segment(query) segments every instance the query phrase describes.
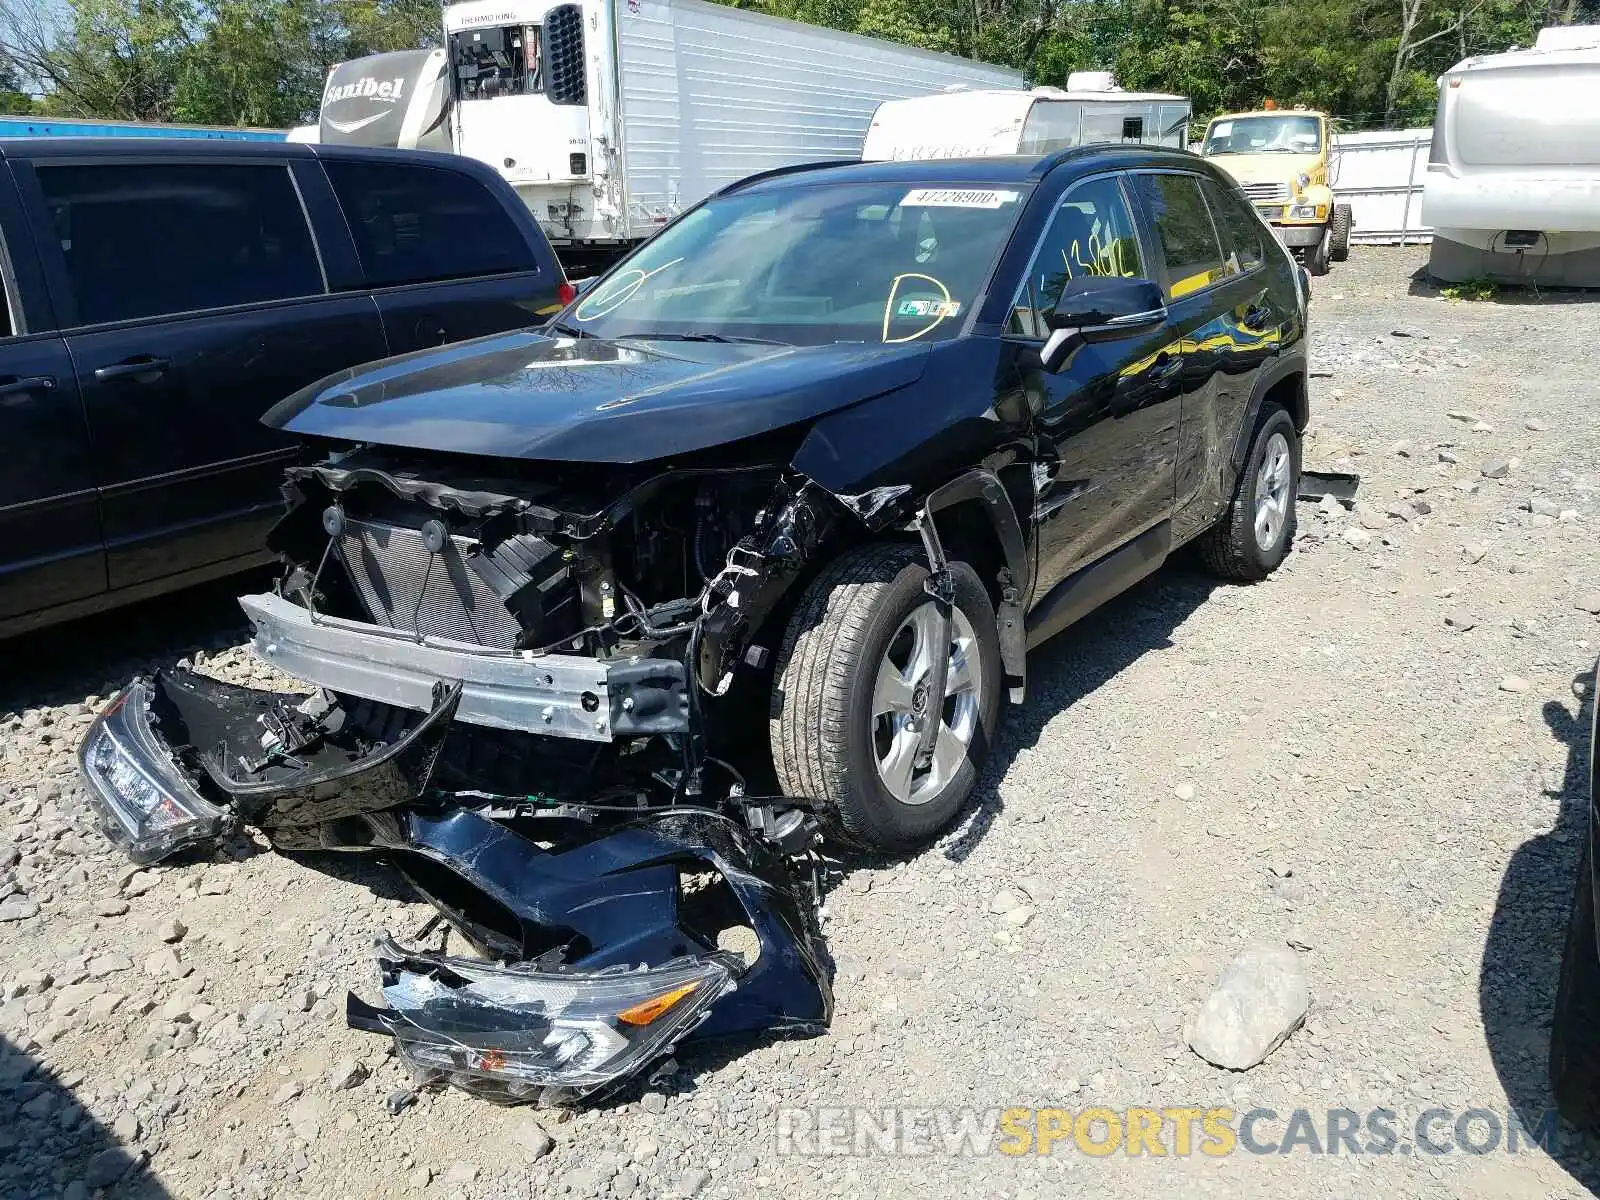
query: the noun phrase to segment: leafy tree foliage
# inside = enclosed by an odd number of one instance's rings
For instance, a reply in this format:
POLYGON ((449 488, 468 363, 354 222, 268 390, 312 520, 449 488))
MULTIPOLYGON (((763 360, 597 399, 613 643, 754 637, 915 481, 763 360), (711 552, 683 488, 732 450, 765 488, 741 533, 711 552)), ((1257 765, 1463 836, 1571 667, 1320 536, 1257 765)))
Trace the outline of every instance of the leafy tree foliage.
MULTIPOLYGON (((1430 121, 1436 75, 1464 56, 1528 44, 1546 24, 1600 22, 1600 0, 724 0, 734 6, 1016 67, 1034 84, 1063 86, 1072 70, 1113 68, 1123 86, 1178 92, 1192 97, 1197 116, 1257 106, 1266 98, 1328 110, 1355 128, 1430 121)), ((328 69, 338 61, 383 50, 438 44, 440 0, 0 0, 0 109, 94 117, 283 126, 313 118, 328 69)))

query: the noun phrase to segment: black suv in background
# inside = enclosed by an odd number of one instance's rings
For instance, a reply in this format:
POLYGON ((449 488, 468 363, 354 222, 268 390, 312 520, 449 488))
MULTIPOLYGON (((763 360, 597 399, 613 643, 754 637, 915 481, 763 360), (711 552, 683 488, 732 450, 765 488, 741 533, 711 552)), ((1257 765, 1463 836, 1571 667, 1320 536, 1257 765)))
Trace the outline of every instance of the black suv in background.
POLYGON ((7 464, 0 476, 0 636, 265 563, 264 533, 280 514, 282 470, 295 457, 295 441, 260 424, 260 415, 291 392, 343 368, 448 342, 540 323, 558 307, 566 281, 549 245, 512 189, 491 168, 453 156, 312 146, 149 140, 44 139, 0 142, 0 438, 7 464))

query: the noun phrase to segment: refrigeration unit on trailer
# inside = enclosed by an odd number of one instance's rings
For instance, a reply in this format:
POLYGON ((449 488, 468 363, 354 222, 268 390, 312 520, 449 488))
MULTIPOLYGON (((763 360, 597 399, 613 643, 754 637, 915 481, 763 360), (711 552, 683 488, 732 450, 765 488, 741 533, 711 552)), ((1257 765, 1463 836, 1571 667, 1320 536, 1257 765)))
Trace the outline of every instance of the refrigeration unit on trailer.
POLYGON ((1108 72, 1086 72, 1073 75, 1066 90, 1044 87, 1027 90, 963 90, 885 101, 873 116, 860 156, 869 161, 1045 153, 1090 143, 1141 142, 1185 148, 1191 108, 1188 98, 1172 94, 1117 91, 1108 72))
POLYGON ((872 114, 885 99, 934 93, 953 85, 975 88, 1018 87, 1022 77, 1007 69, 696 0, 467 0, 444 10, 445 48, 451 68, 454 148, 497 167, 524 198, 570 268, 601 265, 710 193, 758 171, 825 159, 858 158, 872 114))
POLYGON ((1422 220, 1434 228, 1429 272, 1441 281, 1458 282, 1480 278, 1586 287, 1600 286, 1600 26, 1544 29, 1533 48, 1463 60, 1442 76, 1425 185, 1422 220))

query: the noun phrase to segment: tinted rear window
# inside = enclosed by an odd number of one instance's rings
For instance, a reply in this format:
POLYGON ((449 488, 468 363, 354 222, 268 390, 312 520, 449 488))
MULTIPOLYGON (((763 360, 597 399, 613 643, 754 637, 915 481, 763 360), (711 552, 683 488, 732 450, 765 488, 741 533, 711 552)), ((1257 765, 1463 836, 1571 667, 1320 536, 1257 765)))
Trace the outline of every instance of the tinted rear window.
POLYGON ((470 176, 451 170, 412 164, 330 160, 323 163, 353 234, 364 273, 372 287, 534 270, 538 265, 527 240, 496 195, 470 176))
POLYGON ((1224 276, 1223 257, 1210 214, 1200 191, 1198 179, 1190 175, 1140 173, 1132 177, 1150 221, 1154 225, 1167 267, 1167 298, 1175 299, 1207 287, 1224 276))
POLYGON ((303 209, 286 165, 155 163, 39 166, 37 173, 59 242, 83 325, 322 294, 323 278, 303 209))
POLYGON ((1235 192, 1208 179, 1201 182, 1223 243, 1226 258, 1225 267, 1229 274, 1247 272, 1260 265, 1264 258, 1263 237, 1270 235, 1249 205, 1235 192))

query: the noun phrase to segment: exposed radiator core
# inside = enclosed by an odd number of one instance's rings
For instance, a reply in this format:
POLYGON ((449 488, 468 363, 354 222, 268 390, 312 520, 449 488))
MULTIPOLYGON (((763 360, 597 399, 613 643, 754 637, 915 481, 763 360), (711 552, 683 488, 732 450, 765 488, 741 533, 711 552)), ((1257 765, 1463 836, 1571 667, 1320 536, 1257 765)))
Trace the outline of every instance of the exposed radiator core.
POLYGON ((452 536, 439 554, 431 555, 424 546, 421 531, 403 526, 348 518, 335 546, 374 624, 407 631, 503 649, 514 648, 522 628, 515 616, 466 562, 471 540, 452 536))

